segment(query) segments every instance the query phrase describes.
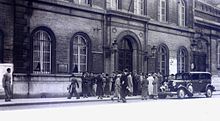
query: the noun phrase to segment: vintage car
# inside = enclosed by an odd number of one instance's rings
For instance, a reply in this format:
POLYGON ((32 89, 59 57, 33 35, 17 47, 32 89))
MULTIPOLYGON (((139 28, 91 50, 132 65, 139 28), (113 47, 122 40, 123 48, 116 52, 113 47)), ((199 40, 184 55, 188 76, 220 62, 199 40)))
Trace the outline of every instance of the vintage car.
POLYGON ((189 72, 187 73, 180 73, 175 75, 175 79, 171 79, 164 82, 163 81, 163 85, 159 88, 159 95, 158 93, 159 98, 166 98, 167 95, 171 96, 176 95, 177 95, 177 97, 182 99, 186 97, 186 96, 191 97, 196 93, 201 94, 205 94, 207 98, 212 96, 212 92, 215 91, 215 87, 211 84, 211 73, 207 72, 189 72))

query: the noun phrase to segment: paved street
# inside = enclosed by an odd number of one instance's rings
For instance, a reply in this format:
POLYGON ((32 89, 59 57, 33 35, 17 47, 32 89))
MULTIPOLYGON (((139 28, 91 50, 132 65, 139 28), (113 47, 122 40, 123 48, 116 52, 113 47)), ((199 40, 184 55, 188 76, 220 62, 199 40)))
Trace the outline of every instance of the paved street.
POLYGON ((170 121, 184 121, 188 120, 203 121, 219 121, 220 117, 218 114, 220 111, 220 95, 214 95, 213 98, 209 98, 199 97, 190 99, 186 99, 182 100, 177 99, 149 100, 145 101, 134 99, 136 100, 129 100, 128 103, 121 103, 109 101, 94 102, 74 103, 49 104, 47 105, 36 105, 18 106, 0 107, 1 108, 6 111, 1 111, 0 114, 1 119, 6 119, 8 116, 11 117, 9 120, 17 120, 28 121, 37 120, 37 121, 46 119, 51 120, 73 120, 77 119, 81 121, 85 121, 92 120, 101 121, 105 120, 109 121, 116 120, 131 121, 144 119, 145 120, 149 119, 159 121, 169 120, 170 121))

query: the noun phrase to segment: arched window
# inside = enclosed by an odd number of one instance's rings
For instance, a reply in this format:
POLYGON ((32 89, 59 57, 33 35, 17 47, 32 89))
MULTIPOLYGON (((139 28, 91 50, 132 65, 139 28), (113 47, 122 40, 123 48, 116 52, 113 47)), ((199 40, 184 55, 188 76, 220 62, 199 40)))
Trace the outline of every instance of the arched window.
POLYGON ((164 45, 160 45, 158 49, 158 71, 162 73, 163 75, 167 75, 170 73, 168 72, 169 68, 168 65, 169 61, 168 52, 169 52, 166 46, 164 45))
POLYGON ((184 0, 179 0, 178 5, 178 19, 179 21, 178 22, 179 26, 185 26, 185 17, 186 19, 185 15, 186 11, 185 7, 186 9, 184 0))
POLYGON ((76 73, 83 72, 87 71, 87 48, 88 50, 87 45, 87 41, 85 37, 81 35, 77 34, 79 35, 74 36, 72 44, 72 62, 71 67, 72 65, 72 71, 76 73))
POLYGON ((3 33, 0 29, 0 63, 4 62, 3 61, 3 48, 4 48, 3 44, 4 42, 3 37, 3 33))
POLYGON ((46 74, 51 73, 51 46, 52 40, 50 35, 47 31, 43 30, 37 30, 33 35, 33 72, 36 73, 41 73, 46 74))
POLYGON ((188 57, 188 53, 186 49, 182 47, 178 50, 177 57, 177 72, 180 73, 187 72, 187 64, 188 60, 187 62, 188 57))

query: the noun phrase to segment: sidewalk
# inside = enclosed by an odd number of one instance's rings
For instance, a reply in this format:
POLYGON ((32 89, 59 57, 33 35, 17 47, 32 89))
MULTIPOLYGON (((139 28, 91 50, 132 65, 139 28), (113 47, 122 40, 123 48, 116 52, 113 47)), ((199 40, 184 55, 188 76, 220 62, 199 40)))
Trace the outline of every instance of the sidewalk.
MULTIPOLYGON (((0 107, 12 106, 31 105, 37 105, 48 104, 52 104, 69 103, 77 103, 90 102, 107 101, 111 101, 111 98, 96 99, 98 98, 96 97, 82 98, 82 97, 79 99, 77 99, 74 97, 70 99, 67 99, 66 97, 63 97, 59 98, 33 98, 17 99, 12 99, 12 101, 10 102, 5 102, 4 99, 0 99, 0 107)), ((139 99, 140 101, 141 97, 142 96, 133 96, 131 97, 126 97, 128 101, 129 100, 135 100, 139 99)), ((215 91, 217 92, 213 92, 213 95, 220 95, 220 91, 215 91)))
MULTIPOLYGON (((12 101, 10 102, 5 102, 5 100, 4 99, 0 99, 0 107, 11 106, 28 105, 37 105, 48 104, 52 104, 69 103, 77 103, 90 102, 107 101, 111 101, 111 98, 110 97, 101 99, 97 99, 97 97, 93 97, 83 98, 77 99, 74 97, 70 99, 65 98, 67 97, 62 97, 60 98, 33 98, 17 99, 12 99, 12 101)), ((130 97, 126 97, 127 100, 132 100, 141 99, 141 96, 134 96, 130 97)))

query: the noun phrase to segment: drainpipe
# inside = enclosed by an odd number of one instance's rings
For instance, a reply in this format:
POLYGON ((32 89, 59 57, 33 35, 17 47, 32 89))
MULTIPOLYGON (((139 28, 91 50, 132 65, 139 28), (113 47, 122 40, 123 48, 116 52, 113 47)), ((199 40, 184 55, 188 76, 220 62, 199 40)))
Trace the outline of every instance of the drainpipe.
POLYGON ((212 48, 211 50, 212 42, 212 30, 210 28, 210 43, 209 47, 210 53, 209 51, 210 55, 210 72, 212 72, 212 63, 211 65, 212 61, 212 48))

